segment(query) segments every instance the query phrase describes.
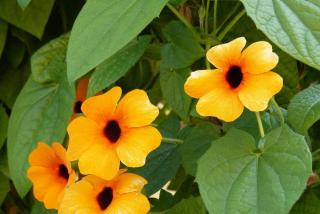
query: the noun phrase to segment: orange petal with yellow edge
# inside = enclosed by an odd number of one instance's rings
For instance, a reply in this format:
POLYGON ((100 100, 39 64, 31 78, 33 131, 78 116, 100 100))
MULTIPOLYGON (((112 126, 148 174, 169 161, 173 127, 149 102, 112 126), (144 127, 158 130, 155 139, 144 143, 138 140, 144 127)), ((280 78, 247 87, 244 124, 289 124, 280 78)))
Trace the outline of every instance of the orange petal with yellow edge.
POLYGON ((127 213, 134 214, 147 214, 150 209, 150 204, 147 198, 147 197, 140 193, 136 192, 131 192, 133 193, 129 193, 121 195, 115 198, 109 206, 104 212, 104 214, 127 213))
POLYGON ((55 153, 55 154, 61 161, 62 162, 65 164, 69 164, 68 163, 66 156, 66 152, 65 148, 59 143, 55 142, 52 145, 52 149, 55 153))
POLYGON ((241 52, 243 48, 244 48, 246 44, 246 40, 244 37, 240 37, 231 41, 228 43, 222 44, 215 46, 208 50, 207 54, 206 54, 208 61, 216 67, 225 71, 228 70, 231 65, 238 65, 240 62, 241 52))
POLYGON ((119 175, 116 180, 115 187, 114 189, 118 192, 116 193, 122 194, 132 192, 140 192, 143 188, 148 182, 142 177, 138 175, 131 173, 124 173, 120 175, 119 175))
POLYGON ((161 141, 161 135, 157 129, 153 127, 149 126, 148 127, 132 128, 123 133, 120 138, 117 147, 117 152, 122 163, 123 163, 127 166, 132 167, 139 167, 145 165, 145 160, 148 154, 159 146, 161 141))
POLYGON ((116 176, 120 166, 120 161, 115 150, 113 148, 102 143, 98 143, 93 145, 80 156, 79 161, 79 168, 81 173, 84 174, 92 174, 107 180, 111 179, 116 176))
POLYGON ((273 53, 272 51, 272 47, 270 43, 263 41, 259 41, 261 42, 256 42, 247 47, 242 53, 241 58, 241 62, 243 71, 249 73, 253 74, 257 74, 267 72, 274 68, 277 64, 279 59, 277 55, 278 54, 273 53))
POLYGON ((136 89, 129 92, 123 97, 119 103, 116 113, 117 117, 120 121, 121 126, 132 127, 138 127, 145 126, 151 124, 159 114, 159 110, 156 106, 152 105, 150 101, 146 92, 142 90, 136 89))
POLYGON ((48 209, 58 209, 64 191, 65 185, 64 185, 60 183, 53 183, 49 186, 47 186, 47 194, 46 192, 43 202, 44 200, 44 206, 48 209))
POLYGON ((84 117, 79 117, 70 122, 70 123, 67 129, 69 136, 69 142, 67 150, 67 156, 69 160, 77 160, 81 154, 87 150, 90 146, 98 142, 103 142, 107 140, 103 138, 102 130, 94 121, 84 117))
POLYGON ((269 101, 271 97, 278 93, 281 89, 283 85, 283 81, 281 76, 276 73, 272 72, 267 72, 262 74, 252 75, 247 75, 243 81, 241 88, 239 92, 239 97, 241 101, 245 107, 252 111, 262 111, 266 109, 269 101))
POLYGON ((114 113, 115 110, 118 102, 121 96, 122 91, 120 87, 114 87, 102 95, 100 95, 91 97, 84 101, 81 107, 82 112, 89 118, 99 123, 105 123, 107 118, 114 113))
POLYGON ((47 167, 52 167, 56 166, 57 163, 58 165, 58 160, 55 153, 54 152, 50 147, 50 146, 42 142, 39 142, 36 148, 30 153, 29 157, 29 161, 30 165, 40 166, 47 167))
POLYGON ((199 114, 203 116, 214 116, 218 118, 227 122, 233 121, 239 117, 242 113, 244 108, 238 97, 237 93, 229 89, 219 88, 217 88, 204 96, 200 98, 196 106, 196 109, 199 114))
POLYGON ((213 70, 199 70, 191 73, 191 74, 188 78, 184 86, 184 89, 186 93, 190 96, 194 98, 199 98, 203 96, 218 87, 226 87, 225 78, 225 73, 217 69, 213 70))

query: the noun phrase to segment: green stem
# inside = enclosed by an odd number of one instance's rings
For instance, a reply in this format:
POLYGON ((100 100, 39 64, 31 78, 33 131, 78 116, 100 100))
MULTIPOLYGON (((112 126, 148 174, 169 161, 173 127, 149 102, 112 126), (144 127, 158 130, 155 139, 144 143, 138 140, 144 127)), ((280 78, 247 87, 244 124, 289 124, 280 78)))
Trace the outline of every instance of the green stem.
POLYGON ((262 121, 260 115, 260 113, 259 112, 255 112, 256 116, 259 129, 261 137, 262 138, 264 138, 265 135, 263 126, 262 121))
POLYGON ((230 22, 218 36, 218 39, 221 40, 225 37, 225 36, 232 28, 239 20, 245 13, 245 10, 242 10, 238 15, 233 18, 230 22))
POLYGON ((174 144, 182 144, 183 142, 183 140, 174 138, 170 138, 162 137, 162 142, 174 144))
POLYGON ((320 152, 320 148, 312 152, 313 157, 314 156, 320 152))
POLYGON ((274 106, 280 117, 281 123, 281 124, 285 124, 283 123, 285 122, 283 114, 278 104, 274 98, 273 96, 271 99, 272 106, 273 105, 274 106))
POLYGON ((214 3, 214 13, 213 28, 213 35, 217 36, 216 35, 217 31, 217 14, 218 0, 215 0, 214 3))
POLYGON ((167 7, 170 9, 172 13, 174 13, 177 18, 187 26, 185 27, 187 27, 191 30, 198 40, 201 40, 200 37, 194 27, 186 20, 184 16, 179 13, 179 11, 177 11, 175 7, 168 3, 167 2, 167 7))
POLYGON ((239 1, 237 4, 228 15, 226 18, 220 25, 216 30, 216 33, 218 33, 228 20, 233 16, 234 16, 235 12, 237 11, 241 4, 239 1))
MULTIPOLYGON (((209 27, 209 23, 208 25, 209 19, 209 12, 210 4, 210 0, 207 0, 205 21, 205 35, 208 36, 209 29, 208 29, 209 27)), ((211 44, 210 40, 207 39, 205 44, 206 52, 209 50, 211 44)), ((211 69, 210 64, 208 60, 206 60, 205 63, 206 63, 206 67, 207 69, 211 69)))

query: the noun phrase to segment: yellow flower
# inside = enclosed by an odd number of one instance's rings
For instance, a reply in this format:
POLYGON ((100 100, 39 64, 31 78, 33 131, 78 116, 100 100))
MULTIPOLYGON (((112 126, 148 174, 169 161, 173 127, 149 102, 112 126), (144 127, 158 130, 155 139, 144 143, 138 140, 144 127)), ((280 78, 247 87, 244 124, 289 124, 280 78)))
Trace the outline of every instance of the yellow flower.
POLYGON ((60 201, 64 193, 66 186, 70 184, 75 182, 76 174, 72 169, 70 163, 66 158, 66 152, 64 148, 58 143, 53 143, 52 148, 45 143, 39 142, 37 148, 30 153, 29 158, 30 167, 27 172, 28 178, 32 181, 33 185, 33 192, 36 199, 44 202, 45 207, 48 209, 58 209, 60 201))
POLYGON ((150 208, 149 200, 142 194, 140 192, 147 181, 143 178, 137 175, 130 173, 123 173, 113 179, 114 180, 107 181, 93 175, 89 175, 85 177, 80 181, 70 186, 65 192, 58 214, 86 213, 84 214, 113 214, 117 213, 140 214, 144 214, 148 212, 150 208))
POLYGON ((278 56, 272 52, 272 47, 269 43, 264 41, 256 42, 252 44, 242 51, 246 44, 246 39, 242 37, 234 40, 228 43, 212 47, 207 53, 207 60, 214 65, 217 69, 211 70, 200 70, 191 73, 185 84, 185 92, 190 96, 194 98, 199 98, 196 108, 197 112, 203 116, 214 116, 225 121, 232 121, 238 118, 243 111, 244 106, 252 111, 261 111, 265 110, 271 97, 280 91, 283 85, 283 81, 280 75, 270 71, 278 64, 278 56))
POLYGON ((82 111, 86 117, 81 116, 75 119, 70 123, 67 129, 69 136, 69 145, 67 151, 67 155, 70 160, 75 160, 79 159, 79 168, 81 173, 86 174, 93 174, 107 180, 113 178, 117 173, 121 162, 130 167, 139 167, 144 165, 146 156, 160 145, 161 140, 161 136, 157 129, 148 125, 157 117, 159 112, 158 108, 151 104, 146 93, 144 91, 136 89, 128 93, 119 101, 121 94, 121 87, 115 87, 104 94, 87 99, 81 106, 82 111))

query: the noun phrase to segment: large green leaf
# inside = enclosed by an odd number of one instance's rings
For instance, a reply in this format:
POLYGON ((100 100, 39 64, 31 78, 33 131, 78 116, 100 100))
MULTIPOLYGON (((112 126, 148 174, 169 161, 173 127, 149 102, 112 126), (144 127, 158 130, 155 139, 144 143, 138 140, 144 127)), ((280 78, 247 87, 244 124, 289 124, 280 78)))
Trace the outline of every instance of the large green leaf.
POLYGON ((153 194, 163 187, 169 180, 173 178, 177 171, 180 165, 180 158, 179 154, 177 150, 177 146, 173 144, 162 143, 161 146, 151 153, 147 158, 145 166, 138 168, 132 168, 131 171, 135 173, 139 174, 145 178, 148 182, 145 188, 146 194, 149 196, 153 194))
POLYGON ((0 18, 1 18, 9 23, 14 25, 30 33, 40 39, 42 36, 47 22, 53 6, 55 0, 32 0, 32 1, 25 10, 21 9, 16 0, 0 0, 0 18))
POLYGON ((186 80, 188 75, 190 74, 190 70, 189 69, 177 70, 173 70, 165 69, 163 68, 160 73, 160 83, 163 96, 170 106, 174 112, 178 114, 181 118, 186 119, 188 116, 190 106, 191 102, 191 98, 184 93, 184 84, 186 80))
POLYGON ((1 205, 7 194, 10 190, 10 186, 9 179, 4 175, 0 172, 0 205, 1 205))
POLYGON ((304 137, 292 131, 286 124, 285 126, 272 130, 263 140, 265 148, 261 151, 257 150, 254 138, 246 132, 240 130, 234 129, 228 132, 227 135, 213 142, 212 146, 202 157, 199 162, 197 176, 201 195, 210 213, 217 213, 222 214, 227 213, 268 214, 272 213, 283 214, 287 214, 294 203, 302 193, 306 186, 307 179, 312 174, 312 164, 311 155, 304 137))
POLYGON ((0 59, 6 42, 7 32, 8 27, 7 23, 3 21, 0 18, 0 59))
MULTIPOLYGON (((28 155, 40 140, 50 144, 55 141, 62 142, 64 139, 66 131, 65 130, 71 116, 74 99, 74 91, 70 86, 67 80, 66 71, 66 65, 63 59, 59 55, 55 58, 52 58, 49 63, 44 60, 43 63, 48 65, 42 69, 44 73, 50 73, 52 77, 51 81, 42 84, 34 81, 33 76, 31 76, 19 95, 12 110, 12 113, 9 121, 8 138, 8 155, 10 174, 16 188, 20 196, 24 196, 28 191, 31 185, 26 176, 26 171, 28 167, 28 155)), ((64 36, 55 40, 58 44, 64 36)), ((55 54, 54 50, 52 53, 55 54)))
POLYGON ((106 1, 96 0, 90 0, 85 4, 77 18, 72 30, 67 56, 68 72, 68 78, 70 81, 74 81, 90 71, 92 69, 113 55, 141 32, 154 18, 158 16, 163 7, 164 7, 168 0, 110 0, 106 1))
POLYGON ((189 197, 191 198, 184 199, 180 202, 171 208, 167 211, 161 213, 170 214, 206 214, 206 209, 201 199, 201 197, 189 197))
POLYGON ((308 130, 314 123, 320 119, 320 85, 313 85, 295 95, 291 101, 288 107, 288 120, 291 125, 298 131, 303 134, 306 134, 308 130))
POLYGON ((211 123, 207 122, 203 122, 198 124, 189 131, 187 132, 186 136, 183 137, 184 143, 179 147, 179 151, 181 155, 182 159, 182 163, 184 168, 188 174, 195 176, 197 168, 197 161, 205 152, 210 146, 213 140, 217 139, 220 135, 220 129, 216 126, 211 123))
POLYGON ((32 0, 17 0, 18 3, 21 8, 24 9, 28 6, 31 1, 32 0))
POLYGON ((197 60, 201 58, 204 54, 203 50, 199 43, 197 42, 195 37, 193 33, 182 23, 177 21, 172 21, 163 29, 165 37, 170 42, 161 48, 161 56, 164 64, 169 68, 174 69, 185 68, 193 64, 197 60))
POLYGON ((294 0, 241 0, 245 7, 248 14, 253 20, 259 29, 263 31, 275 44, 295 58, 307 64, 320 70, 320 27, 319 23, 320 11, 320 2, 317 0, 307 0, 309 1, 294 0))
POLYGON ((150 36, 142 36, 134 40, 127 45, 122 49, 99 65, 94 72, 91 77, 89 83, 88 92, 88 96, 91 96, 102 90, 106 88, 126 74, 131 67, 138 61, 143 54, 151 40, 150 36))
POLYGON ((8 121, 8 119, 9 121, 8 116, 3 106, 1 104, 0 106, 0 150, 3 145, 7 136, 8 121))

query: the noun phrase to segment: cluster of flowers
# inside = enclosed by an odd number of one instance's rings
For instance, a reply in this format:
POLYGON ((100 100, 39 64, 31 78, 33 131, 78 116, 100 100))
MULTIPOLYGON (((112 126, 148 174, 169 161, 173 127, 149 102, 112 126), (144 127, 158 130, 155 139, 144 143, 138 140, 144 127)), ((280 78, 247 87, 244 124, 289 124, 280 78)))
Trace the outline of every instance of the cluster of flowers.
MULTIPOLYGON (((81 213, 121 213, 140 214, 147 213, 150 209, 149 200, 140 192, 147 182, 144 178, 120 169, 120 160, 126 167, 140 167, 144 165, 147 155, 161 144, 161 136, 159 131, 150 125, 155 119, 159 113, 158 108, 150 103, 146 92, 136 89, 126 94, 119 103, 121 95, 121 88, 115 87, 104 94, 89 98, 78 106, 84 116, 75 117, 68 126, 69 141, 67 151, 58 143, 53 143, 52 147, 40 142, 37 147, 29 156, 30 167, 27 173, 28 177, 32 182, 34 194, 37 199, 44 202, 46 208, 58 209, 60 214, 81 213), (87 176, 77 176, 69 162, 77 160, 80 173, 87 176), (76 182, 78 177, 83 178, 76 182)), ((246 42, 245 38, 241 37, 228 43, 213 47, 207 53, 207 59, 218 69, 212 70, 203 70, 192 72, 185 84, 185 90, 188 95, 194 98, 200 98, 195 108, 201 116, 214 116, 225 121, 233 121, 239 117, 245 107, 252 111, 262 111, 266 109, 271 98, 281 90, 283 83, 282 78, 277 74, 270 71, 278 64, 278 56, 273 52, 270 44, 263 41, 254 43, 242 52, 246 42)))

